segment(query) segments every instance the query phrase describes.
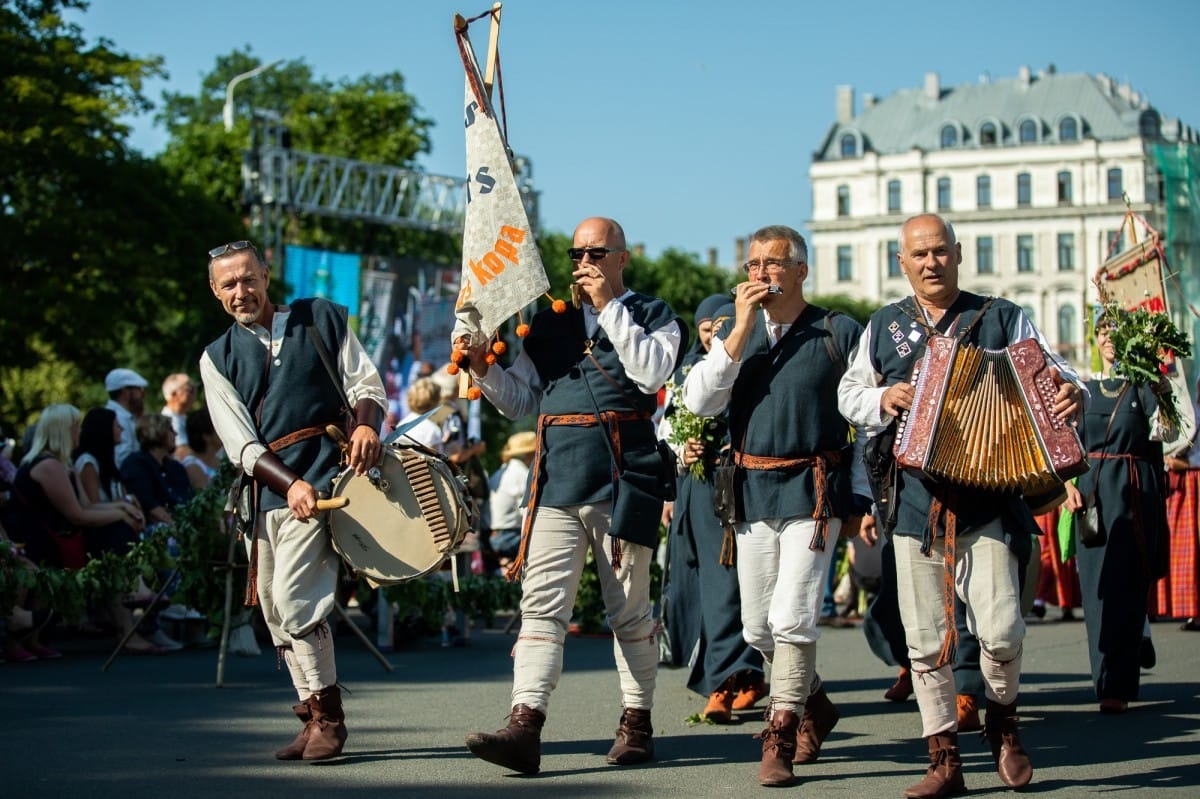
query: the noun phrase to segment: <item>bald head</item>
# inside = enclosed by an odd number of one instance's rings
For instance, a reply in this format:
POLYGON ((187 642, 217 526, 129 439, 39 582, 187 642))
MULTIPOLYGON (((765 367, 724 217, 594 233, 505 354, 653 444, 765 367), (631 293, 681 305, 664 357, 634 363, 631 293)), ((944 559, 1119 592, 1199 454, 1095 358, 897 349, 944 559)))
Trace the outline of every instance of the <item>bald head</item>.
POLYGON ((583 220, 577 227, 573 237, 578 243, 581 232, 586 232, 590 238, 598 236, 604 240, 603 246, 615 249, 626 249, 626 238, 622 227, 616 220, 604 217, 594 217, 583 220))
POLYGON ((909 232, 918 227, 925 227, 931 225, 939 225, 945 234, 948 243, 951 247, 957 243, 953 226, 941 216, 933 213, 927 213, 914 216, 905 221, 900 232, 898 244, 901 252, 907 250, 909 232))

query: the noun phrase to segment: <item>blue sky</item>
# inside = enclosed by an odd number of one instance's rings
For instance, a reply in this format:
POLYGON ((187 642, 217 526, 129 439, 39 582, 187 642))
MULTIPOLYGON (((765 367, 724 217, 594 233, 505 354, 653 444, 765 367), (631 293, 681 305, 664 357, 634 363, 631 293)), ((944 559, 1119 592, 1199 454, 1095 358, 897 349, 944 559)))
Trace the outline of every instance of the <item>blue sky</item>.
MULTIPOLYGON (((657 2, 650 0, 506 0, 499 40, 512 148, 532 160, 544 229, 568 233, 586 215, 613 215, 654 256, 669 246, 702 255, 715 246, 724 265, 732 259, 733 240, 765 224, 784 223, 804 230, 812 208, 806 169, 834 118, 836 86, 845 84, 880 97, 922 83, 925 72, 937 71, 944 87, 1015 75, 1023 63, 1036 71, 1052 63, 1061 72, 1104 72, 1138 90, 1166 115, 1200 128, 1200 3, 1195 0, 1003 0, 808 2, 804 0, 657 2)), ((303 59, 321 76, 334 80, 399 70, 426 117, 434 119, 433 151, 419 162, 430 173, 459 175, 466 169, 462 125, 463 75, 451 27, 453 13, 473 16, 490 8, 490 0, 204 0, 93 0, 87 13, 72 16, 90 39, 102 35, 135 56, 162 55, 171 77, 148 87, 147 95, 157 100, 164 88, 193 94, 218 55, 247 44, 261 60, 303 59)), ((162 148, 166 135, 147 117, 133 120, 132 146, 151 154, 162 148)), ((486 21, 470 29, 480 57, 486 50, 486 21)))

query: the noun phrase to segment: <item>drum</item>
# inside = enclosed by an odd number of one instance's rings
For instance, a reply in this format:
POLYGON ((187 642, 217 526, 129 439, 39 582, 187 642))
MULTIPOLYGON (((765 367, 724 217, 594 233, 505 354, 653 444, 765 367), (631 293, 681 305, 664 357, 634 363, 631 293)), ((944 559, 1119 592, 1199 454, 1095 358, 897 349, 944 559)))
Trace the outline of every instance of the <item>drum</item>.
POLYGON ((427 450, 395 445, 384 445, 380 463, 365 475, 358 475, 349 467, 335 478, 331 495, 347 500, 344 506, 329 511, 329 524, 334 548, 354 570, 376 585, 391 585, 419 577, 434 571, 456 551, 468 531, 477 527, 478 520, 464 480, 450 463, 440 456, 427 450))

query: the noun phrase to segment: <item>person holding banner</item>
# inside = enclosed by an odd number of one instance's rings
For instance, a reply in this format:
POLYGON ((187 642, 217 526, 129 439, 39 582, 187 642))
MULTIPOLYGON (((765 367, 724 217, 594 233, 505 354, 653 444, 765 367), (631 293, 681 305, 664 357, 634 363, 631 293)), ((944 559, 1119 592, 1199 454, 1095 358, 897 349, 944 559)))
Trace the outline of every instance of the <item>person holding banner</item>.
POLYGON ((350 465, 360 476, 380 460, 381 446, 378 434, 387 404, 383 381, 347 321, 347 309, 323 299, 296 300, 289 306, 273 305, 268 296, 270 272, 251 242, 238 241, 211 249, 208 262, 210 289, 236 323, 206 348, 199 365, 212 421, 229 458, 255 482, 243 520, 251 557, 247 604, 259 602, 281 660, 286 664, 301 702, 292 708, 304 726, 292 742, 275 754, 281 760, 324 760, 341 754, 347 736, 329 625, 325 620, 332 611, 339 564, 328 529, 328 513, 318 510, 318 490, 328 489, 338 472, 343 447, 325 433, 327 425, 353 426, 344 450, 350 465))
POLYGON ((472 733, 466 746, 479 758, 522 773, 536 773, 540 767, 540 740, 550 695, 561 673, 564 642, 587 553, 594 557, 613 638, 623 706, 614 744, 606 756, 609 764, 629 765, 654 758, 651 716, 658 662, 657 632, 650 599, 650 565, 658 538, 658 518, 676 473, 660 454, 652 418, 658 390, 676 369, 688 336, 684 324, 661 299, 627 290, 623 273, 630 259, 622 226, 610 218, 587 218, 576 228, 570 253, 583 306, 561 313, 545 310, 535 316, 521 352, 508 369, 487 365, 487 341, 467 349, 471 371, 484 397, 510 420, 539 413, 528 510, 523 526, 521 546, 508 574, 522 576, 521 627, 514 649, 514 677, 508 726, 495 733, 472 733))
MULTIPOLYGON (((793 763, 811 763, 840 716, 822 687, 816 668, 818 626, 825 581, 843 520, 870 510, 864 471, 862 494, 856 498, 851 489, 852 458, 848 425, 838 411, 836 385, 862 329, 853 319, 807 303, 802 287, 808 273, 806 241, 795 229, 775 224, 752 234, 747 262, 742 266, 749 279, 736 286, 735 315, 716 332, 708 355, 694 366, 684 382, 683 399, 687 409, 702 417, 728 411, 735 521, 737 578, 740 590, 743 636, 771 665, 771 687, 758 781, 763 786, 784 786, 793 782, 793 763)), ((857 519, 847 526, 858 532, 857 519)))

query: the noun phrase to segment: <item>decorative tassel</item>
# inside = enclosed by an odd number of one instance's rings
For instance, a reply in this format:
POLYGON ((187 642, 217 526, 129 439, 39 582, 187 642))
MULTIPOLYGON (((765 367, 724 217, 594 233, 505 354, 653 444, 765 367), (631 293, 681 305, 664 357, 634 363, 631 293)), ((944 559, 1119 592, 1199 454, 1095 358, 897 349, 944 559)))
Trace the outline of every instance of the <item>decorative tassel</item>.
POLYGON ((725 525, 719 560, 719 564, 723 566, 730 567, 736 566, 736 540, 733 528, 729 525, 725 525))
POLYGON ((621 540, 610 535, 611 541, 610 553, 612 568, 614 572, 618 571, 621 567, 622 563, 623 551, 621 540))

